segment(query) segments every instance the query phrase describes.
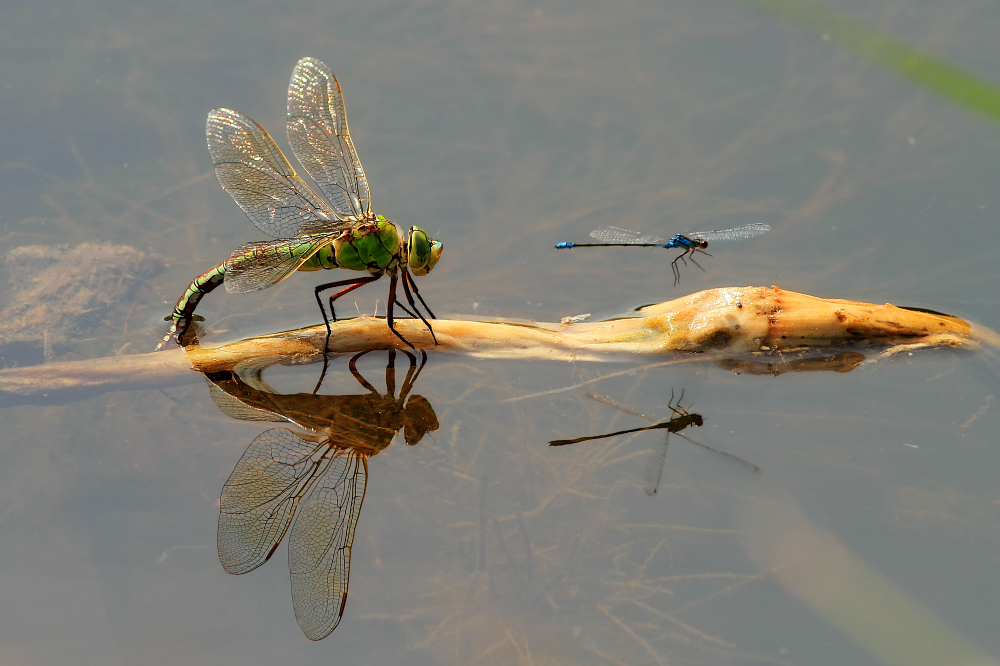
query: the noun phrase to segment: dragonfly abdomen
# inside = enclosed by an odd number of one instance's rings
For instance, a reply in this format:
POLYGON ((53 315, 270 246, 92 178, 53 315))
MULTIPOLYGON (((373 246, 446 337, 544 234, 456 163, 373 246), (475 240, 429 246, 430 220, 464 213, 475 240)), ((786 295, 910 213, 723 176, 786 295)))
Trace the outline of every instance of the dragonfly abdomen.
POLYGON ((343 267, 338 261, 336 255, 336 248, 332 242, 322 246, 296 270, 303 271, 328 270, 343 267))
MULTIPOLYGON (((178 322, 183 321, 188 322, 196 307, 204 295, 210 292, 223 283, 226 269, 226 262, 223 262, 198 276, 193 280, 175 306, 171 319, 178 323, 177 335, 183 332, 178 322)), ((185 322, 184 329, 188 326, 185 322)))
POLYGON ((193 280, 177 302, 171 314, 167 319, 173 322, 169 332, 157 346, 157 351, 174 335, 180 337, 188 328, 192 320, 194 311, 203 296, 213 290, 224 282, 226 267, 226 261, 204 272, 193 280))

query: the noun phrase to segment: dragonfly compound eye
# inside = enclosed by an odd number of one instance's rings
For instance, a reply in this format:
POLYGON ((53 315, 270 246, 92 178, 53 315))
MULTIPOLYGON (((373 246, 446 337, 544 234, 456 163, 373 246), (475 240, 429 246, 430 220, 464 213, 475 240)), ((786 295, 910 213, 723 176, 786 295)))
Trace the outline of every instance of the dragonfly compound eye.
POLYGON ((429 239, 425 231, 416 226, 410 229, 409 238, 407 263, 414 276, 422 276, 427 274, 436 264, 441 255, 444 245, 439 241, 429 239))
POLYGON ((708 247, 708 241, 704 239, 697 239, 695 242, 699 249, 704 249, 708 247))

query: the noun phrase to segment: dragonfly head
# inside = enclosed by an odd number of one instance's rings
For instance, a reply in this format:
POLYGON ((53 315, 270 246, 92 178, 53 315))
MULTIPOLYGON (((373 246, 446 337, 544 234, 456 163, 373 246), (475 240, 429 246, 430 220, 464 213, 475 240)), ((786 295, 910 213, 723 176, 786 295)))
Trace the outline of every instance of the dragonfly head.
POLYGON ((708 241, 704 239, 700 238, 694 238, 693 241, 696 247, 703 250, 708 247, 708 241))
POLYGON ((407 245, 407 263, 414 276, 423 276, 430 272, 436 264, 440 257, 443 249, 443 244, 439 241, 430 239, 425 231, 418 227, 413 227, 409 230, 407 245))

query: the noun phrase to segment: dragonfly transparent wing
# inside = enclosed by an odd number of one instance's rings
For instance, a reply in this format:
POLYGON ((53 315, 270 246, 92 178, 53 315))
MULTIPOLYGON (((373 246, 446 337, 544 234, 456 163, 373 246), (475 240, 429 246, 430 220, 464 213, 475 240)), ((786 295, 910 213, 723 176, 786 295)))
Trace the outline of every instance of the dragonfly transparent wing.
POLYGON ((316 233, 347 228, 351 224, 338 219, 337 214, 311 190, 305 182, 297 175, 269 135, 254 121, 241 113, 228 109, 214 109, 208 115, 206 126, 208 145, 219 182, 261 231, 277 238, 289 238, 304 233, 316 233))
POLYGON ((653 236, 643 235, 638 232, 612 226, 605 226, 594 230, 590 234, 590 236, 602 242, 628 244, 662 244, 667 242, 665 239, 653 236))
POLYGON ((703 231, 693 231, 682 234, 688 238, 694 239, 696 238, 705 240, 711 242, 715 241, 742 240, 751 238, 768 232, 771 228, 768 224, 755 223, 723 230, 703 231))
POLYGON ((224 569, 231 574, 243 574, 256 568, 268 560, 286 532, 301 498, 310 485, 325 469, 329 462, 327 458, 313 459, 323 445, 305 440, 286 429, 276 428, 264 432, 251 442, 222 489, 217 541, 219 556, 224 569))
POLYGON ((357 521, 365 492, 367 473, 367 457, 351 449, 335 452, 332 463, 301 506, 290 535, 288 557, 294 613, 301 630, 310 640, 320 640, 334 630, 342 615, 348 591, 351 550, 357 521))
POLYGON ((272 286, 292 274, 324 244, 329 242, 330 235, 310 237, 249 242, 237 248, 226 262, 225 286, 228 293, 245 293, 259 290, 272 286))
POLYGON ((289 143, 298 161, 317 184, 339 215, 344 218, 369 219, 371 215, 371 204, 369 186, 349 133, 343 98, 338 81, 324 63, 312 58, 303 58, 294 68, 288 90, 286 129, 289 143))

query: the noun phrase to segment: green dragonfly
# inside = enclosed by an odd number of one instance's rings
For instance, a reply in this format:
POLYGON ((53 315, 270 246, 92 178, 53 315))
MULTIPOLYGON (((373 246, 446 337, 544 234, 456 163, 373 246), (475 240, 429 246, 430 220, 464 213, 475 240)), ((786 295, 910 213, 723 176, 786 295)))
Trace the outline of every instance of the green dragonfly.
POLYGON ((229 293, 251 292, 270 287, 297 271, 343 268, 366 272, 368 276, 331 282, 315 287, 315 295, 330 335, 330 320, 336 321, 334 300, 386 274, 391 277, 386 320, 391 331, 406 345, 413 347, 394 327, 393 313, 395 304, 412 317, 420 317, 437 343, 433 330, 414 302, 414 293, 433 320, 434 315, 420 295, 412 276, 425 276, 438 262, 443 246, 418 227, 413 226, 405 237, 389 219, 373 213, 368 182, 349 134, 343 98, 338 81, 325 64, 311 57, 298 61, 289 83, 286 128, 288 140, 299 162, 331 204, 324 202, 296 173, 267 132, 249 117, 227 108, 214 109, 208 114, 206 133, 218 181, 259 229, 277 240, 247 242, 235 250, 229 258, 193 279, 166 320, 174 322, 158 349, 174 335, 179 342, 195 317, 194 311, 203 296, 223 283, 229 293), (411 311, 396 298, 397 280, 401 281, 411 311), (330 318, 326 314, 321 293, 335 288, 341 289, 329 297, 330 318))

